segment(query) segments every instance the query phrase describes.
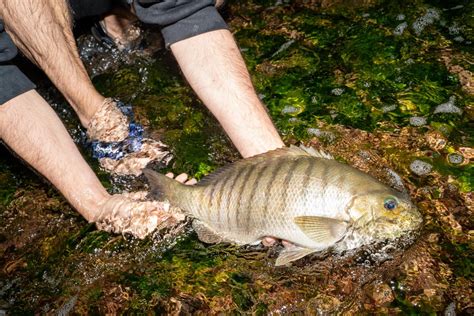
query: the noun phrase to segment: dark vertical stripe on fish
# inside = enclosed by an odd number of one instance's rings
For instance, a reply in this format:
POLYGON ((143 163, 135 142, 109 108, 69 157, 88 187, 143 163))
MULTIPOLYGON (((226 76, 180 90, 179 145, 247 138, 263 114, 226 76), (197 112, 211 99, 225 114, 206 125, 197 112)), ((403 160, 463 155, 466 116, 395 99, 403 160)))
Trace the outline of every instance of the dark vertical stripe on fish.
POLYGON ((304 171, 302 186, 302 190, 306 193, 302 196, 305 200, 305 208, 309 210, 311 206, 307 204, 311 202, 310 200, 311 196, 307 193, 311 194, 310 185, 312 171, 316 164, 316 163, 315 159, 310 158, 312 159, 305 159, 307 165, 304 171))
POLYGON ((229 205, 231 201, 233 189, 237 181, 242 174, 246 168, 244 167, 242 168, 237 168, 234 173, 235 175, 232 179, 231 177, 222 190, 225 198, 222 201, 221 205, 218 206, 219 210, 218 219, 219 217, 219 224, 222 225, 221 228, 224 227, 229 224, 229 219, 230 213, 228 209, 229 205), (222 215, 225 215, 225 221, 220 219, 222 215))
MULTIPOLYGON (((244 190, 251 175, 255 172, 256 172, 257 167, 256 163, 252 165, 248 166, 246 172, 243 176, 243 178, 240 187, 237 192, 237 202, 235 208, 235 215, 234 213, 235 219, 235 223, 237 223, 238 218, 239 218, 242 205, 245 205, 245 203, 242 203, 242 198, 244 190)), ((229 220, 229 224, 230 226, 230 222, 229 220)))
POLYGON ((245 165, 240 168, 239 169, 229 188, 225 205, 222 205, 221 210, 225 212, 226 216, 226 223, 227 227, 232 227, 232 225, 230 221, 233 213, 234 213, 232 209, 230 209, 231 204, 232 206, 232 201, 234 197, 237 192, 234 188, 237 183, 238 180, 242 178, 243 175, 244 177, 250 168, 246 165, 245 165))
MULTIPOLYGON (((277 163, 276 164, 272 164, 273 169, 270 171, 272 172, 268 182, 264 190, 265 196, 265 201, 264 206, 262 212, 262 217, 264 221, 266 218, 269 207, 269 198, 271 194, 272 184, 273 186, 274 181, 284 165, 287 163, 287 159, 279 159, 277 163)), ((246 228, 250 227, 251 212, 247 212, 246 223, 246 228)))
POLYGON ((303 159, 300 159, 297 158, 292 160, 289 167, 283 183, 287 186, 286 190, 284 190, 283 196, 283 200, 282 205, 284 210, 288 209, 288 199, 290 191, 290 190, 295 189, 290 187, 290 184, 295 174, 295 170, 298 166, 299 162, 303 159))
POLYGON ((237 170, 234 169, 229 172, 227 177, 225 177, 221 180, 215 183, 216 187, 215 192, 216 190, 217 194, 215 201, 214 199, 212 200, 216 202, 212 204, 212 210, 211 208, 207 210, 207 216, 208 220, 212 220, 211 215, 211 214, 215 214, 215 221, 219 223, 220 213, 220 207, 222 202, 222 198, 224 194, 224 190, 226 185, 231 179, 233 175, 237 170))
MULTIPOLYGON (((248 209, 253 205, 255 204, 253 200, 257 191, 257 190, 261 190, 260 185, 261 182, 266 171, 269 167, 270 164, 266 161, 263 165, 262 169, 258 171, 258 173, 254 182, 251 186, 252 188, 250 195, 246 204, 242 205, 242 209, 248 209)), ((244 217, 246 220, 249 212, 250 213, 251 212, 247 210, 247 216, 240 216, 240 209, 237 218, 237 222, 240 227, 245 227, 243 221, 244 217)))

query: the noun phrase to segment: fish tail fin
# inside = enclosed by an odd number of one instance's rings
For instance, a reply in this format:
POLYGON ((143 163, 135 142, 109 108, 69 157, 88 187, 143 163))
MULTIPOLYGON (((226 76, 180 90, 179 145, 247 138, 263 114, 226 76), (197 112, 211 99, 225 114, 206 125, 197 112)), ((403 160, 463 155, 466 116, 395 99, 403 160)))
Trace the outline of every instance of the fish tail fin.
POLYGON ((146 177, 147 178, 151 188, 150 196, 158 200, 162 200, 166 199, 172 204, 181 208, 180 204, 180 200, 185 192, 191 189, 190 187, 180 183, 177 181, 153 170, 149 169, 144 169, 143 172, 146 177))

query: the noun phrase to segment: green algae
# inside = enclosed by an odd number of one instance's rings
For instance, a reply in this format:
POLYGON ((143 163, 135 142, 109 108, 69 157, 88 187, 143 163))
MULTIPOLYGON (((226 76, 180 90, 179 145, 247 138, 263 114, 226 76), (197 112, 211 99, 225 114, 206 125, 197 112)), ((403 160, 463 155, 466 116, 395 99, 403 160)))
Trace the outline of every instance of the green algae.
MULTIPOLYGON (((323 301, 329 311, 386 314, 440 314, 448 304, 456 300, 456 310, 468 313, 472 306, 467 288, 472 287, 473 248, 468 235, 473 226, 467 195, 474 188, 472 164, 453 165, 447 161, 448 155, 473 145, 472 112, 473 96, 466 93, 460 79, 441 61, 440 54, 448 48, 456 65, 472 71, 472 33, 472 3, 465 1, 450 3, 417 0, 401 7, 392 1, 378 1, 368 8, 345 8, 343 4, 326 10, 306 1, 285 2, 275 7, 275 1, 242 1, 230 5, 230 26, 241 48, 257 90, 286 143, 306 142, 326 148, 341 160, 378 175, 377 164, 387 166, 399 173, 425 218, 425 228, 419 241, 404 254, 400 254, 374 267, 365 267, 362 259, 339 258, 307 259, 292 266, 279 269, 272 267, 276 251, 223 245, 208 246, 199 242, 194 234, 183 232, 177 240, 164 238, 167 232, 160 232, 141 242, 97 231, 71 210, 60 196, 30 173, 22 171, 9 155, 0 157, 0 222, 6 229, 0 230, 1 259, 0 306, 12 314, 56 312, 77 294, 74 310, 86 313, 131 313, 168 314, 177 313, 250 314, 319 312, 323 301), (394 300, 380 304, 369 297, 378 281, 390 285, 394 300), (412 25, 431 8, 438 8, 440 17, 417 34, 412 25), (415 175, 408 166, 415 158, 433 165, 432 173, 424 176, 415 175), (443 148, 434 147, 424 140, 425 135, 438 130, 445 138, 443 148), (438 106, 449 101, 452 96, 461 113, 434 113, 438 106), (410 117, 426 117, 426 125, 410 126, 410 117), (393 32, 404 21, 408 26, 399 36, 393 32), (464 43, 454 39, 462 35, 464 43), (453 31, 455 21, 460 29, 453 31), (463 4, 463 9, 450 9, 463 4)), ((140 59, 94 78, 94 83, 101 93, 132 103, 138 120, 146 127, 150 137, 160 139, 170 146, 174 159, 164 171, 187 172, 198 179, 237 158, 237 154, 213 117, 197 99, 180 75, 166 52, 152 62, 140 59)), ((87 159, 101 175, 102 182, 112 189, 108 177, 86 153, 87 159)))

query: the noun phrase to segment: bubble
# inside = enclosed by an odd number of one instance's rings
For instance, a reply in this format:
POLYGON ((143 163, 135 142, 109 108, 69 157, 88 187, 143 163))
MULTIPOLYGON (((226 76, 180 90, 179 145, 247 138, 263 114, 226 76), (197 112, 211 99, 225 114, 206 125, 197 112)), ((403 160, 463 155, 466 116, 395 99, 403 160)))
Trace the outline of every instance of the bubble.
POLYGON ((284 114, 298 114, 300 111, 300 109, 294 106, 293 106, 287 105, 289 106, 285 106, 282 110, 281 113, 284 114))
POLYGON ((393 105, 388 105, 384 106, 381 108, 382 112, 386 113, 389 112, 394 111, 397 107, 397 105, 395 104, 391 104, 393 105))
POLYGON ((459 34, 459 33, 461 29, 458 25, 459 24, 455 23, 453 25, 448 28, 448 30, 450 35, 455 35, 459 34))
POLYGON ((448 162, 454 165, 462 164, 464 160, 464 158, 461 154, 457 153, 449 153, 447 157, 448 162))
POLYGON ((405 20, 406 16, 403 14, 398 14, 396 18, 398 21, 402 21, 405 20))
POLYGON ((427 124, 427 119, 424 117, 411 117, 409 120, 410 125, 415 126, 417 127, 422 126, 427 124))
POLYGON ((454 105, 455 101, 455 96, 451 96, 448 101, 437 106, 434 111, 434 114, 441 113, 450 113, 462 115, 462 110, 458 107, 454 105))
POLYGON ((432 165, 423 161, 416 159, 418 160, 414 160, 410 165, 410 170, 417 175, 422 176, 430 173, 432 169, 432 165))
POLYGON ((408 26, 408 23, 406 22, 404 22, 402 23, 398 25, 397 25, 393 32, 393 34, 398 36, 403 34, 403 33, 408 26))
POLYGON ((429 8, 425 14, 419 18, 412 24, 412 28, 414 29, 416 35, 420 35, 425 28, 433 23, 440 18, 440 11, 434 8, 429 8))
POLYGON ((331 90, 331 93, 334 95, 338 96, 342 95, 345 90, 342 88, 335 88, 331 90))
POLYGON ((336 137, 334 134, 334 133, 327 131, 323 131, 317 128, 308 128, 307 131, 308 134, 311 135, 324 139, 330 142, 334 141, 336 137))

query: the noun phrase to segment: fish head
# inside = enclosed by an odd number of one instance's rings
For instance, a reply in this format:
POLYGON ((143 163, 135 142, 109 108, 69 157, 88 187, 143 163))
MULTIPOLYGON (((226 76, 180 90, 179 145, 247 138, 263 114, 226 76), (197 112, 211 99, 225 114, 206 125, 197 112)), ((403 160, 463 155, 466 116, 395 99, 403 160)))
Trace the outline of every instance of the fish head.
POLYGON ((422 217, 416 207, 411 201, 407 194, 399 192, 388 187, 366 195, 355 196, 348 211, 351 218, 350 228, 344 239, 339 246, 341 248, 350 249, 376 242, 387 240, 392 240, 409 235, 413 232, 416 232, 422 223, 422 217))

